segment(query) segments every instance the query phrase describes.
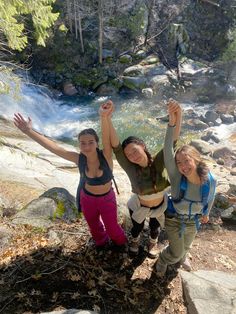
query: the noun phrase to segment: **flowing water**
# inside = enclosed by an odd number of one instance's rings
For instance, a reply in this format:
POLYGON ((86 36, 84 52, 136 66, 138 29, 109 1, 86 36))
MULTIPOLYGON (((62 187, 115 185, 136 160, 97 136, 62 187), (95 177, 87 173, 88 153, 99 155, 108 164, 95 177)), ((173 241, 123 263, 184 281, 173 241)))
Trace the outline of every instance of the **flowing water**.
MULTIPOLYGON (((19 112, 25 117, 31 116, 33 123, 33 127, 39 131, 51 137, 67 141, 76 145, 77 139, 77 135, 82 129, 92 127, 100 134, 99 118, 98 111, 100 104, 108 100, 108 97, 96 97, 92 96, 80 97, 54 97, 50 91, 45 87, 41 86, 37 86, 29 82, 21 81, 20 88, 18 88, 19 85, 12 80, 11 85, 13 93, 2 95, 0 97, 0 115, 8 119, 12 120, 15 112, 19 112)), ((167 122, 163 121, 160 117, 166 116, 166 106, 164 101, 160 101, 142 99, 135 96, 116 96, 111 99, 115 102, 116 109, 113 115, 113 122, 121 140, 130 135, 135 135, 141 137, 146 143, 151 153, 153 153, 158 149, 163 142, 167 122)), ((205 112, 212 105, 206 105, 202 107, 197 104, 189 103, 185 103, 181 105, 185 110, 193 108, 200 114, 205 112)), ((231 130, 222 126, 220 135, 229 132, 231 130)))

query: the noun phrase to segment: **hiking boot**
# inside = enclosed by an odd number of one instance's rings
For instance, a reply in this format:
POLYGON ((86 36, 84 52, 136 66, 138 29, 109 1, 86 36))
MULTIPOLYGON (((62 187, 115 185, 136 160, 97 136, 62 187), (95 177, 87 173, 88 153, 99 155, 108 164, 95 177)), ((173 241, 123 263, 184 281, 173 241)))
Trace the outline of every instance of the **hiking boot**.
POLYGON ((111 246, 110 242, 108 241, 102 245, 97 245, 96 247, 96 251, 99 252, 105 252, 109 250, 110 250, 111 246))
POLYGON ((111 250, 115 252, 122 253, 127 253, 128 251, 128 247, 127 243, 120 245, 118 245, 114 243, 111 247, 111 250))
POLYGON ((152 239, 150 236, 148 246, 148 254, 150 258, 156 258, 158 256, 159 250, 157 244, 157 239, 152 239))
POLYGON ((130 242, 129 247, 130 252, 137 254, 139 250, 140 236, 139 236, 135 238, 133 237, 132 237, 130 242))
POLYGON ((155 266, 156 271, 156 275, 159 277, 163 277, 165 274, 167 269, 167 265, 165 264, 163 264, 158 260, 155 266))
POLYGON ((180 261, 180 265, 184 268, 183 269, 189 272, 193 269, 192 268, 190 262, 188 258, 184 258, 184 259, 180 261))

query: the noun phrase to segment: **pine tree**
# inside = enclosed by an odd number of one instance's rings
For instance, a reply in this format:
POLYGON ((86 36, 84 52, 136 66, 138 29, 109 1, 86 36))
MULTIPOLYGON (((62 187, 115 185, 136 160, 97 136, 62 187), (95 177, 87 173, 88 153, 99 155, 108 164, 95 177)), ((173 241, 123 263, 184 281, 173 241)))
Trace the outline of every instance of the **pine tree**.
POLYGON ((5 44, 4 43, 4 39, 7 43, 7 46, 14 50, 20 51, 24 49, 28 42, 28 37, 33 35, 38 45, 45 46, 45 42, 48 36, 49 38, 48 30, 54 23, 57 19, 60 13, 52 13, 52 6, 55 0, 0 0, 0 23, 1 45, 5 44), (32 34, 30 32, 26 27, 31 21, 33 27, 32 34))

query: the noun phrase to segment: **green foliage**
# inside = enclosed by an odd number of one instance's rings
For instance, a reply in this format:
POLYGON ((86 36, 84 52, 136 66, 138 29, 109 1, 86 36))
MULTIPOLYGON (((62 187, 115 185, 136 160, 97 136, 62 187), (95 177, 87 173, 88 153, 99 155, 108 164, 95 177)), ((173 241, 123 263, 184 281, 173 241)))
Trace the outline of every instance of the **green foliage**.
POLYGON ((120 16, 118 16, 113 20, 111 20, 112 25, 116 26, 120 28, 125 28, 128 30, 131 41, 135 39, 143 33, 145 25, 145 8, 142 6, 138 6, 140 7, 136 7, 133 11, 132 14, 120 16))
POLYGON ((79 85, 83 87, 89 87, 91 84, 91 80, 88 75, 84 74, 85 73, 81 73, 76 75, 75 75, 73 79, 73 82, 77 85, 79 85))
POLYGON ((3 33, 7 41, 9 48, 20 51, 24 49, 28 42, 28 38, 25 30, 27 22, 31 21, 34 29, 33 34, 35 38, 38 45, 45 46, 45 41, 49 36, 48 30, 54 23, 57 19, 60 13, 52 13, 52 5, 56 0, 0 0, 0 32, 3 33))
POLYGON ((59 26, 59 30, 62 32, 67 33, 68 32, 68 28, 64 25, 66 24, 62 24, 59 26))
POLYGON ((236 29, 235 29, 230 33, 231 41, 231 42, 226 49, 223 54, 221 59, 226 62, 229 61, 236 61, 236 29))
POLYGON ((14 76, 13 70, 12 68, 4 66, 0 66, 0 95, 3 94, 11 94, 11 96, 15 99, 19 99, 19 92, 21 87, 20 83, 20 79, 15 74, 14 76))

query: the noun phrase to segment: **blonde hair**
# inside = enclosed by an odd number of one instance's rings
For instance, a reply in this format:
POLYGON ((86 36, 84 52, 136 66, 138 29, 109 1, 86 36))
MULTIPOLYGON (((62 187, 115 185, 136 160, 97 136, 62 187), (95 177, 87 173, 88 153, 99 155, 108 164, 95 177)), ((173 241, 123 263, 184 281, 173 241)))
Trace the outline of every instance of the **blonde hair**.
POLYGON ((187 155, 194 160, 195 163, 197 167, 196 168, 197 173, 202 183, 206 182, 208 178, 209 169, 206 163, 203 159, 201 155, 197 149, 190 145, 183 145, 176 150, 175 156, 175 160, 176 162, 176 157, 178 153, 182 153, 187 155))

